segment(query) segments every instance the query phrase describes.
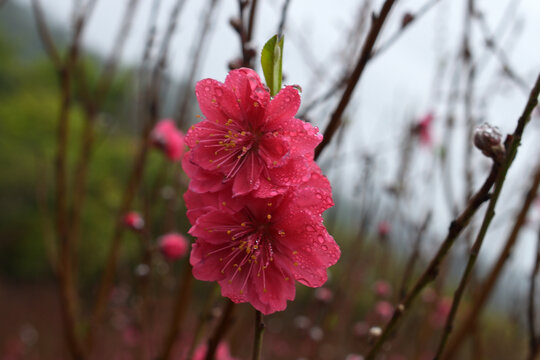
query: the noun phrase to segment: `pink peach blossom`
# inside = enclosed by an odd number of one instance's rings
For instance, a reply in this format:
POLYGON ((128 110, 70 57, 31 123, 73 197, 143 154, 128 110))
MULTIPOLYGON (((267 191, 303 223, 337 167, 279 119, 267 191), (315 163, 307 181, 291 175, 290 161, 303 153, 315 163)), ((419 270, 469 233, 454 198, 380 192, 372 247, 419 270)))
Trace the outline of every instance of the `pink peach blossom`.
POLYGON ((157 123, 151 133, 151 140, 153 145, 164 152, 165 154, 171 161, 176 162, 181 160, 185 150, 184 139, 184 135, 181 131, 177 129, 174 120, 170 119, 164 119, 157 123))
POLYGON ((133 230, 138 231, 142 230, 144 227, 144 220, 141 215, 137 212, 132 211, 124 215, 123 220, 123 224, 127 226, 129 228, 133 230))
POLYGON ((416 129, 418 135, 420 140, 420 143, 425 146, 431 146, 433 141, 432 136, 432 123, 434 119, 434 116, 432 112, 429 112, 423 116, 418 123, 416 129))
POLYGON ((233 196, 243 195, 253 192, 255 197, 262 197, 266 198, 285 193, 290 186, 297 185, 309 179, 314 150, 322 139, 317 128, 294 117, 300 105, 300 97, 297 89, 291 86, 284 87, 272 100, 257 74, 252 69, 242 68, 230 72, 224 83, 211 79, 200 80, 195 88, 198 102, 205 119, 191 128, 186 137, 186 142, 190 149, 184 162, 191 162, 190 177, 197 192, 218 191, 231 184, 233 196))
POLYGON ((338 260, 340 253, 339 248, 322 223, 322 212, 333 205, 328 181, 316 168, 308 181, 292 189, 285 194, 265 199, 250 195, 233 197, 230 187, 220 193, 207 193, 199 194, 187 191, 185 199, 187 207, 192 213, 187 215, 195 221, 189 233, 197 239, 192 249, 190 261, 193 266, 193 274, 198 279, 208 281, 217 281, 221 286, 222 294, 237 303, 249 302, 258 310, 266 314, 286 309, 287 300, 292 300, 295 295, 295 280, 310 287, 319 287, 327 281, 326 269, 338 260))
POLYGON ((380 318, 384 320, 388 320, 392 315, 394 310, 394 307, 387 301, 382 300, 384 301, 378 301, 375 306, 375 312, 380 318))
POLYGON ((161 252, 166 259, 170 261, 174 261, 179 259, 183 257, 187 253, 188 249, 188 241, 185 237, 180 234, 176 233, 170 233, 160 237, 159 242, 159 248, 161 252))
POLYGON ((392 289, 390 284, 386 281, 382 280, 379 280, 374 283, 373 288, 374 292, 377 297, 385 298, 390 296, 392 292, 392 289))
POLYGON ((387 237, 391 230, 391 226, 389 222, 384 220, 378 223, 378 233, 381 238, 387 237))
MULTIPOLYGON (((224 342, 220 342, 217 347, 215 354, 215 360, 239 360, 235 357, 231 356, 228 344, 224 342)), ((193 355, 192 360, 204 360, 206 356, 207 348, 207 344, 203 343, 198 346, 193 355)))

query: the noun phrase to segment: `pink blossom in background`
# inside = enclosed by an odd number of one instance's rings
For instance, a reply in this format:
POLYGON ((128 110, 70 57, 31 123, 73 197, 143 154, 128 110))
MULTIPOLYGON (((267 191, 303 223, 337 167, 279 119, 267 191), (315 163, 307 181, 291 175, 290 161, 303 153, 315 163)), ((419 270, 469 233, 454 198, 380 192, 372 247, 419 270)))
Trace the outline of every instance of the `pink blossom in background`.
POLYGON ((431 315, 430 320, 431 325, 435 328, 442 328, 445 324, 448 316, 450 312, 452 305, 452 298, 446 297, 441 297, 438 301, 434 311, 431 315))
POLYGON ((383 301, 378 301, 375 305, 375 312, 381 319, 386 320, 387 320, 392 316, 394 309, 393 305, 391 304, 387 301, 381 300, 383 301))
POLYGON ((160 237, 159 241, 159 248, 161 252, 166 259, 170 261, 174 261, 179 259, 186 255, 188 250, 188 246, 189 242, 185 237, 180 234, 176 233, 170 233, 160 237))
POLYGON ((123 223, 128 227, 133 230, 139 231, 143 229, 144 227, 144 220, 141 215, 137 212, 128 212, 123 218, 123 223))
POLYGON ((187 133, 186 142, 190 149, 185 161, 190 162, 192 166, 190 177, 194 179, 205 179, 197 182, 198 191, 217 191, 231 184, 233 196, 248 194, 253 191, 255 197, 271 197, 286 192, 290 186, 298 185, 308 180, 315 147, 323 140, 317 128, 294 117, 300 105, 300 97, 297 89, 291 86, 284 87, 272 100, 257 74, 252 69, 242 68, 230 72, 224 83, 211 79, 200 80, 196 87, 196 93, 200 108, 205 117, 203 121, 193 126, 187 133))
POLYGON ((362 321, 355 323, 353 327, 353 332, 355 336, 359 337, 363 337, 367 336, 369 332, 370 326, 367 322, 363 321, 362 321))
MULTIPOLYGON (((220 342, 217 347, 215 354, 215 360, 238 360, 238 358, 231 356, 228 344, 224 342, 220 342)), ((207 350, 207 344, 202 342, 196 349, 192 358, 192 360, 204 360, 206 356, 207 350)))
POLYGON ((157 123, 151 133, 151 140, 153 145, 165 153, 165 154, 171 161, 176 162, 181 160, 185 150, 184 134, 176 127, 174 120, 170 119, 164 119, 157 123))
POLYGON ((374 292, 376 296, 382 298, 386 298, 390 296, 392 292, 392 289, 390 284, 386 281, 382 280, 379 280, 374 283, 373 288, 374 292))
POLYGON ((345 359, 346 360, 364 360, 364 357, 362 355, 356 354, 348 354, 345 359))
POLYGON ((434 116, 432 112, 428 112, 427 114, 422 117, 417 125, 416 130, 420 140, 420 143, 425 146, 431 146, 433 142, 432 135, 432 123, 434 119, 434 116))
POLYGON ((384 238, 388 236, 391 230, 391 226, 389 222, 387 221, 380 221, 378 225, 378 233, 380 237, 384 238))
POLYGON ((185 198, 188 209, 195 212, 197 204, 204 206, 204 211, 199 214, 189 233, 198 239, 192 249, 190 262, 193 266, 193 274, 198 279, 208 281, 218 281, 222 289, 222 295, 228 297, 236 303, 249 302, 258 310, 265 314, 285 309, 287 300, 292 300, 295 295, 295 280, 311 287, 319 287, 327 281, 326 269, 337 261, 340 255, 340 249, 322 224, 322 212, 332 205, 329 181, 318 172, 314 172, 309 181, 286 193, 269 199, 256 198, 252 196, 233 197, 229 188, 221 194, 206 193, 200 194, 192 193, 185 198), (211 201, 203 201, 208 197, 214 200, 219 199, 220 203, 210 205, 211 201))
POLYGON ((328 303, 332 301, 334 295, 331 289, 324 287, 322 287, 315 290, 315 298, 320 301, 326 303, 328 303))

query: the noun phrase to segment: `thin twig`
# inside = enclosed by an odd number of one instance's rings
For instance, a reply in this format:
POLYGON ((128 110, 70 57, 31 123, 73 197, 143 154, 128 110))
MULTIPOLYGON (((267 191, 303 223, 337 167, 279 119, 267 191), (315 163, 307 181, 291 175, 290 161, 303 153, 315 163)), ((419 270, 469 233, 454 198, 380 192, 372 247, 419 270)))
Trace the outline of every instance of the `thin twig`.
POLYGON ((366 360, 374 360, 384 343, 397 326, 403 315, 409 309, 416 298, 427 285, 437 277, 441 263, 463 230, 469 223, 472 217, 483 203, 489 199, 489 192, 494 183, 500 168, 494 163, 489 175, 482 186, 470 200, 467 206, 459 216, 451 222, 447 235, 440 247, 428 266, 404 299, 396 308, 391 318, 373 345, 366 356, 366 360))
POLYGON ((67 156, 70 116, 72 84, 72 75, 78 59, 81 35, 85 25, 85 21, 90 15, 91 11, 81 13, 76 19, 70 43, 65 58, 61 60, 53 42, 43 16, 38 0, 34 0, 32 4, 39 33, 46 50, 58 73, 60 85, 60 107, 58 119, 57 137, 58 141, 55 159, 56 167, 55 171, 56 205, 55 211, 56 225, 56 231, 60 245, 58 270, 59 288, 63 326, 70 355, 75 359, 85 359, 85 351, 77 329, 77 301, 76 288, 74 282, 73 255, 73 244, 70 238, 69 230, 67 184, 67 156))
POLYGON ((211 306, 219 295, 219 286, 215 283, 213 287, 210 291, 210 293, 200 311, 197 324, 193 332, 194 334, 186 356, 183 360, 192 360, 193 355, 194 351, 200 340, 204 330, 206 324, 212 317, 210 313, 211 306))
POLYGON ((44 46, 46 52, 57 71, 60 71, 62 64, 58 51, 55 45, 47 25, 45 21, 39 0, 32 0, 32 5, 33 13, 35 18, 38 31, 41 41, 44 46))
POLYGON ((330 121, 324 132, 323 140, 315 150, 315 160, 319 157, 322 151, 330 142, 334 134, 341 124, 341 120, 344 112, 352 97, 353 91, 358 83, 367 63, 370 59, 374 45, 381 31, 386 19, 396 0, 386 0, 383 5, 378 15, 373 14, 371 27, 366 39, 356 66, 350 77, 349 81, 340 101, 331 116, 330 121))
POLYGON ((193 277, 192 274, 192 269, 188 260, 186 262, 183 273, 182 283, 177 292, 175 300, 175 305, 168 330, 166 335, 164 344, 157 358, 160 360, 167 360, 171 358, 173 346, 178 336, 180 330, 180 326, 182 322, 191 297, 193 277))
POLYGON ((87 338, 88 345, 90 348, 93 342, 95 333, 99 324, 104 311, 109 292, 112 286, 121 244, 122 236, 125 229, 122 222, 123 215, 130 209, 135 196, 136 192, 139 187, 146 164, 148 150, 150 145, 149 139, 151 131, 159 116, 159 91, 161 87, 162 74, 164 70, 171 40, 176 28, 180 12, 186 0, 177 0, 176 4, 171 13, 169 19, 166 33, 160 49, 158 60, 152 73, 152 78, 147 91, 149 97, 147 105, 146 121, 140 139, 139 147, 135 157, 131 173, 126 186, 121 205, 119 209, 110 247, 105 270, 102 276, 97 298, 94 307, 90 327, 87 338))
POLYGON ((262 352, 262 344, 264 331, 265 327, 263 314, 259 311, 255 309, 255 314, 254 337, 254 344, 253 349, 252 360, 260 360, 262 352))
POLYGON ((405 32, 411 25, 424 15, 439 2, 442 0, 430 0, 423 5, 414 15, 410 15, 409 20, 402 23, 402 27, 391 36, 385 42, 375 49, 372 56, 374 57, 385 51, 393 45, 405 32))
POLYGON ((453 321, 461 300, 463 293, 468 282, 489 226, 495 214, 495 208, 506 177, 507 173, 515 158, 523 133, 525 127, 529 122, 532 112, 538 103, 538 97, 540 93, 540 73, 531 92, 526 106, 518 122, 516 129, 512 135, 508 137, 506 147, 506 156, 496 180, 495 186, 479 232, 471 249, 469 258, 466 267, 454 296, 451 310, 441 340, 437 353, 436 360, 443 354, 445 345, 453 325, 453 321))
POLYGON ((232 323, 231 320, 235 305, 231 300, 227 299, 225 305, 222 313, 221 318, 213 333, 208 340, 207 346, 207 350, 205 360, 214 360, 217 347, 221 340, 225 335, 227 331, 230 327, 232 323))
POLYGON ((290 0, 285 0, 281 11, 280 23, 279 24, 277 34, 278 34, 278 38, 280 38, 282 37, 286 21, 288 9, 290 4, 290 0))
POLYGON ((188 71, 188 77, 182 85, 184 91, 182 93, 182 99, 179 103, 176 114, 176 118, 181 128, 184 123, 188 108, 190 106, 193 92, 192 89, 194 80, 197 75, 198 69, 202 62, 200 60, 204 52, 207 41, 213 27, 214 22, 214 16, 218 1, 216 0, 210 0, 206 9, 203 13, 201 17, 203 21, 200 21, 200 28, 195 32, 199 35, 195 41, 189 57, 190 61, 190 65, 187 67, 188 71))
POLYGON ((403 299, 406 294, 408 284, 413 272, 416 262, 419 258, 420 254, 421 242, 424 236, 424 234, 431 220, 432 212, 430 211, 426 216, 424 221, 420 227, 418 231, 417 237, 415 243, 414 241, 413 250, 410 255, 404 270, 403 272, 403 276, 399 292, 400 299, 403 299))
POLYGON ((88 87, 86 83, 86 74, 81 73, 78 78, 83 82, 80 86, 84 105, 85 115, 85 123, 81 135, 79 156, 76 164, 75 177, 73 183, 73 195, 71 217, 71 228, 70 237, 75 247, 78 244, 80 236, 80 229, 85 199, 88 169, 90 165, 93 145, 95 138, 95 125, 98 112, 110 88, 111 83, 114 78, 116 67, 127 37, 131 28, 132 21, 139 0, 131 0, 126 8, 122 24, 119 33, 118 33, 112 50, 98 83, 94 97, 89 94, 88 87))
POLYGON ((449 344, 447 350, 444 354, 446 358, 451 358, 459 348, 468 333, 475 327, 483 308, 496 285, 502 271, 518 238, 521 229, 526 221, 528 212, 535 199, 540 182, 540 165, 538 165, 534 175, 532 183, 529 189, 525 194, 523 204, 519 213, 516 217, 515 223, 499 256, 496 263, 493 267, 486 279, 478 291, 478 295, 474 300, 473 304, 467 312, 464 321, 458 329, 453 339, 449 344))

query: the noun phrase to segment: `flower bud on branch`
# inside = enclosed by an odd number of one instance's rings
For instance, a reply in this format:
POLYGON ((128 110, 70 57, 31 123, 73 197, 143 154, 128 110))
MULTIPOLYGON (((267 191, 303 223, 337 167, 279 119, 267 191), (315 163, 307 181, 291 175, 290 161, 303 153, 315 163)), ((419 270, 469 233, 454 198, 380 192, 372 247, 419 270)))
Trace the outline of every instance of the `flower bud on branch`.
POLYGON ((496 163, 502 163, 505 155, 505 149, 502 143, 502 135, 498 127, 493 126, 487 123, 484 123, 475 129, 474 136, 474 144, 482 153, 488 157, 492 158, 496 163))

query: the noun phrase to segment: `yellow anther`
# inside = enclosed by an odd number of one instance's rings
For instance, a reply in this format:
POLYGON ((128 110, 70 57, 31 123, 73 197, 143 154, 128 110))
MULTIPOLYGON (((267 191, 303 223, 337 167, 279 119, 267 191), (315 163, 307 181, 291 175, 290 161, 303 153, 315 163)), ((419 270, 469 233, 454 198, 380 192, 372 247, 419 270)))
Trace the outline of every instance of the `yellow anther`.
POLYGON ((269 221, 272 217, 271 214, 267 214, 267 218, 269 221))
POLYGON ((245 227, 246 225, 245 221, 244 223, 243 221, 241 224, 242 227, 245 227))
POLYGON ((254 107, 258 107, 260 105, 256 102, 254 102, 253 105, 254 107))
POLYGON ((266 287, 265 289, 264 287, 263 292, 266 293, 267 291, 266 287))
POLYGON ((223 206, 226 206, 226 202, 224 200, 222 203, 223 206))
POLYGON ((267 204, 270 208, 272 205, 272 203, 270 202, 267 204))
POLYGON ((294 255, 296 255, 298 253, 295 249, 292 253, 294 255))
POLYGON ((292 265, 297 266, 299 265, 298 262, 296 262, 292 265))
POLYGON ((242 135, 240 136, 245 136, 246 134, 245 130, 244 132, 243 130, 240 134, 242 135))
POLYGON ((231 234, 231 230, 227 230, 227 234, 230 235, 231 234))

